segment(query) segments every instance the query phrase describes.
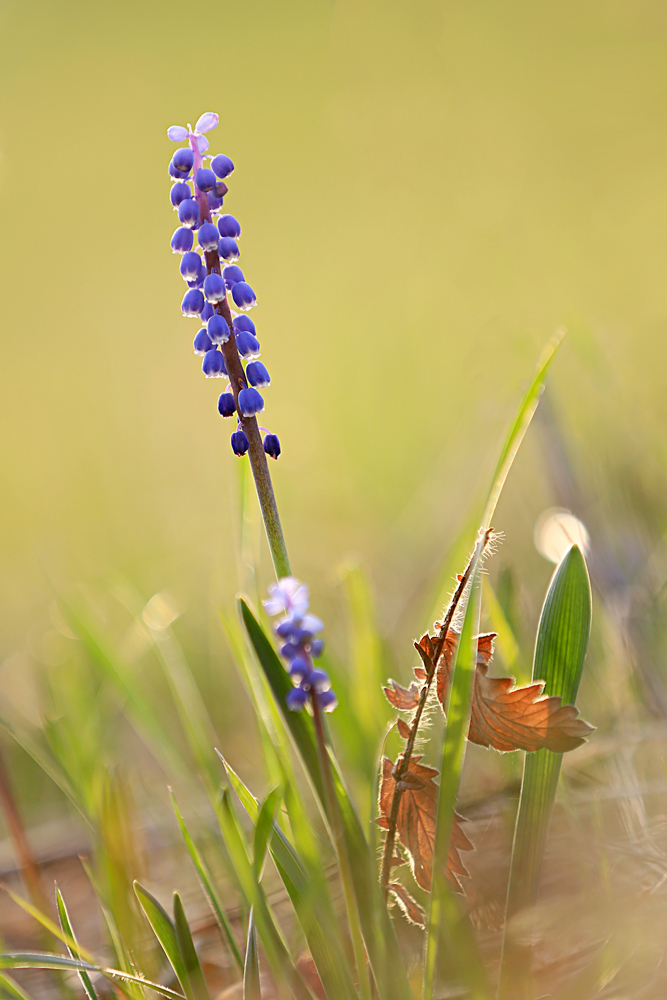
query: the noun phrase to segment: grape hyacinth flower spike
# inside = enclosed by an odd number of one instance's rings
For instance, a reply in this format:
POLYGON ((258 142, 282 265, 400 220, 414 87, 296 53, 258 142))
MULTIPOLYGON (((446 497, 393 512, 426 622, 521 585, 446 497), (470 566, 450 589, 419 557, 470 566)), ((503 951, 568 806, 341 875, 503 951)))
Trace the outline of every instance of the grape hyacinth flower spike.
POLYGON ((285 614, 274 626, 275 633, 283 642, 280 652, 289 665, 289 672, 294 688, 286 698, 287 707, 292 711, 300 711, 309 703, 317 699, 317 706, 321 711, 330 712, 336 708, 337 701, 326 672, 314 667, 313 661, 322 655, 324 642, 317 637, 324 627, 319 619, 308 613, 309 603, 309 588, 292 577, 283 577, 276 583, 268 586, 269 598, 262 603, 269 616, 285 614))
POLYGON ((181 305, 182 315, 198 319, 199 330, 194 340, 194 353, 202 358, 202 371, 207 378, 229 377, 230 393, 218 399, 218 411, 223 418, 237 414, 238 428, 231 436, 232 451, 240 458, 249 457, 277 576, 289 577, 290 569, 266 457, 277 459, 282 450, 276 435, 258 427, 256 416, 264 410, 264 399, 258 390, 269 386, 271 379, 264 364, 256 361, 260 351, 254 323, 245 314, 257 305, 256 294, 238 265, 241 225, 234 215, 222 214, 223 201, 229 191, 226 182, 235 168, 232 161, 226 154, 208 155, 209 141, 206 135, 218 126, 219 118, 215 112, 205 112, 193 126, 173 125, 167 131, 168 139, 181 144, 168 163, 171 180, 170 204, 178 216, 179 225, 171 237, 171 250, 181 257, 180 272, 188 287, 181 305))

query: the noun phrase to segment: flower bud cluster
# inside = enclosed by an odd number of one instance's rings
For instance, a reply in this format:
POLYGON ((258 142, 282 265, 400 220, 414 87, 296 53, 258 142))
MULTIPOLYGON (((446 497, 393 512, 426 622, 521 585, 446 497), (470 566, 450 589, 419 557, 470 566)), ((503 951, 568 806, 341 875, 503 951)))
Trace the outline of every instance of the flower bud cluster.
POLYGON ((325 671, 314 667, 313 660, 320 657, 324 648, 323 640, 316 638, 325 626, 319 619, 308 613, 309 601, 309 588, 292 577, 285 577, 268 587, 269 599, 262 602, 269 616, 284 614, 274 627, 275 634, 283 641, 280 652, 288 664, 288 670, 295 688, 287 695, 286 706, 292 711, 301 711, 309 701, 316 699, 320 710, 328 712, 333 711, 337 704, 336 697, 332 690, 329 678, 325 671))
MULTIPOLYGON (((183 316, 197 318, 203 324, 193 339, 194 353, 202 357, 202 371, 207 378, 229 378, 222 349, 231 339, 236 345, 245 381, 235 397, 231 384, 219 398, 218 411, 222 417, 237 416, 237 428, 231 437, 232 448, 237 457, 246 454, 250 445, 243 428, 243 419, 254 417, 265 409, 261 390, 270 384, 269 372, 258 358, 260 351, 255 325, 245 313, 257 304, 256 296, 237 263, 240 256, 238 241, 241 236, 241 225, 232 215, 223 214, 223 201, 229 190, 225 182, 234 170, 234 163, 224 153, 213 156, 207 153, 209 142, 204 134, 218 126, 218 114, 207 112, 199 118, 193 131, 191 126, 171 126, 167 132, 169 139, 179 143, 187 141, 188 145, 177 149, 168 166, 172 181, 170 200, 180 222, 171 239, 172 252, 181 255, 180 272, 188 287, 181 304, 183 316), (228 296, 231 300, 237 312, 230 307, 228 296), (195 249, 195 233, 199 244, 195 249)), ((269 457, 278 458, 280 445, 276 435, 263 430, 264 450, 269 457)))

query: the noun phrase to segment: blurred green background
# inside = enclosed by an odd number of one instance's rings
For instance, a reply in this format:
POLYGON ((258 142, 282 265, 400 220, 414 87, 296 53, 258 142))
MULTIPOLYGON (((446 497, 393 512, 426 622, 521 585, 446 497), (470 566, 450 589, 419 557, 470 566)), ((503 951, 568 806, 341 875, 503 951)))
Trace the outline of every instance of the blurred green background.
MULTIPOLYGON (((585 519, 617 523, 621 549, 641 511, 640 533, 661 536, 665 519, 665 332, 667 317, 667 8, 659 2, 479 2, 295 0, 190 6, 172 2, 26 2, 0 5, 0 191, 4 237, 0 244, 3 295, 0 528, 0 675, 8 686, 30 659, 56 665, 60 654, 48 610, 55 590, 68 596, 81 583, 95 592, 128 580, 144 598, 166 589, 182 613, 181 636, 212 692, 227 655, 214 610, 230 604, 237 589, 238 467, 215 407, 220 382, 204 380, 190 345, 198 324, 179 315, 183 284, 168 242, 175 223, 168 199, 169 124, 193 122, 206 109, 221 113, 211 150, 230 154, 236 165, 225 206, 243 223, 242 265, 260 300, 254 315, 272 380, 264 422, 281 437, 284 454, 272 469, 295 574, 309 582, 336 645, 339 567, 358 559, 374 581, 380 625, 403 669, 447 555, 489 477, 502 436, 543 344, 560 325, 569 330, 547 390, 552 422, 586 491, 585 519)), ((514 566, 530 594, 525 613, 532 626, 552 567, 533 550, 532 525, 543 508, 563 500, 540 426, 532 429, 498 510, 496 526, 508 536, 495 563, 514 566)), ((235 715, 226 695, 218 693, 223 718, 235 715)))

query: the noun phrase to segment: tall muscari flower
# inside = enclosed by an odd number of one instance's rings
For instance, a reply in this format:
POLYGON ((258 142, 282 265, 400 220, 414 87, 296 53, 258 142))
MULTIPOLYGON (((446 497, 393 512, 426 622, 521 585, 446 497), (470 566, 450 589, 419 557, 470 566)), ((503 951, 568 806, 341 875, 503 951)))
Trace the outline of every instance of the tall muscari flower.
MULTIPOLYGON (((170 200, 180 223, 171 238, 172 252, 181 255, 180 272, 188 287, 181 304, 182 315, 198 319, 201 327, 194 340, 194 353, 203 357, 202 369, 206 377, 230 378, 231 396, 217 406, 222 416, 238 415, 238 427, 231 437, 232 449, 237 456, 245 455, 249 447, 247 422, 264 410, 264 400, 258 389, 268 386, 271 380, 266 367, 256 360, 260 352, 254 323, 244 314, 257 304, 256 294, 236 262, 240 256, 238 241, 241 236, 241 225, 234 216, 223 212, 223 201, 228 191, 225 181, 234 171, 233 161, 224 154, 208 154, 209 142, 205 134, 217 127, 219 119, 217 113, 207 112, 192 126, 171 126, 167 131, 168 138, 177 143, 188 143, 176 150, 169 164, 169 174, 172 181, 170 200), (199 247, 193 246, 196 233, 199 247), (236 310, 231 309, 229 295, 236 310)), ((261 427, 261 442, 268 457, 277 458, 281 450, 277 436, 261 427)))
POLYGON ((301 711, 308 702, 317 699, 317 704, 322 711, 331 712, 338 705, 326 672, 314 666, 313 661, 321 656, 324 646, 323 640, 316 638, 325 626, 319 619, 308 613, 309 603, 309 588, 292 577, 284 577, 268 587, 269 598, 262 603, 269 616, 284 615, 274 626, 275 633, 283 642, 280 652, 288 665, 288 671, 295 688, 287 695, 286 706, 292 711, 301 711))

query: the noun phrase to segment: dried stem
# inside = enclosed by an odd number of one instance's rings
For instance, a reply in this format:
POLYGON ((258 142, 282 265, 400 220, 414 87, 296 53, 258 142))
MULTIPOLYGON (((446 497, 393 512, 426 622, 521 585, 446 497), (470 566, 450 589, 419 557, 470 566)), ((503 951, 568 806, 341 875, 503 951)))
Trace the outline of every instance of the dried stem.
MULTIPOLYGON (((223 316, 230 330, 229 340, 222 345, 222 352, 233 393, 241 426, 249 442, 248 452, 263 520, 277 578, 291 575, 291 569, 265 452, 256 417, 243 417, 238 406, 238 393, 247 386, 245 372, 238 352, 230 308, 226 297, 215 305, 213 310, 223 316)), ((207 274, 221 274, 221 263, 217 248, 205 253, 207 274)), ((211 222, 211 215, 207 195, 194 184, 196 197, 202 219, 211 222)), ((195 156, 194 173, 201 162, 201 157, 193 145, 195 156)))
MULTIPOLYGON (((461 599, 469 583, 475 557, 473 553, 452 597, 439 629, 435 643, 431 670, 427 675, 420 692, 418 705, 411 724, 409 736, 401 758, 394 767, 393 772, 395 786, 390 815, 388 821, 389 825, 384 846, 381 873, 381 885, 386 900, 388 893, 388 887, 394 853, 399 806, 404 789, 401 782, 409 767, 424 710, 448 632, 461 599)), ((492 528, 485 531, 484 546, 486 546, 492 533, 492 528)))

